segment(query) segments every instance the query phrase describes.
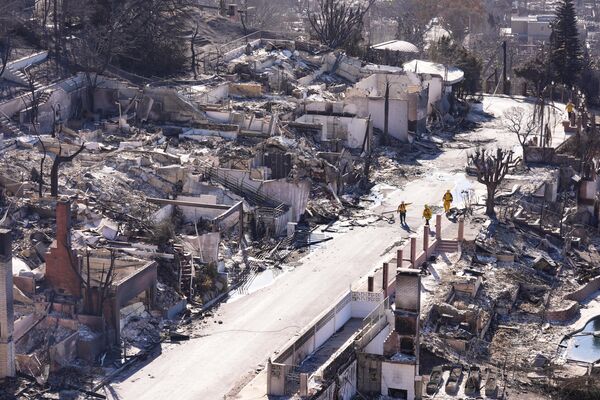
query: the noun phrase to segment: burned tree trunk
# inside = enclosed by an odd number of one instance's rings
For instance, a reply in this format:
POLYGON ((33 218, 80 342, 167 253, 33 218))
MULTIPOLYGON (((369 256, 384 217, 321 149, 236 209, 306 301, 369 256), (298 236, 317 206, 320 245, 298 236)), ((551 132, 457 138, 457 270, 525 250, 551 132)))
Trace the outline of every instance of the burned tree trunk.
POLYGON ((487 190, 486 207, 486 214, 491 217, 495 216, 495 196, 498 188, 510 169, 515 167, 521 158, 513 159, 514 154, 512 150, 505 150, 499 148, 495 150, 484 150, 479 148, 473 153, 468 156, 469 161, 476 169, 478 182, 484 184, 487 190))
MULTIPOLYGON (((27 89, 28 89, 31 102, 30 104, 25 101, 29 98, 24 98, 23 102, 26 108, 29 104, 30 111, 28 113, 28 118, 34 134, 37 138, 43 152, 43 156, 40 162, 40 166, 39 173, 32 173, 32 180, 38 183, 38 194, 40 198, 43 196, 44 176, 44 166, 47 156, 47 150, 38 132, 37 127, 38 112, 41 101, 40 99, 41 95, 36 91, 35 82, 35 77, 29 71, 25 71, 25 75, 27 79, 28 85, 27 89)), ((55 137, 54 128, 53 125, 52 137, 55 137)))
POLYGON ((375 0, 369 0, 364 7, 360 5, 356 6, 347 5, 344 1, 338 0, 317 0, 315 8, 315 12, 308 12, 308 19, 312 28, 322 43, 333 49, 343 47, 347 44, 355 37, 355 33, 360 32, 363 26, 363 19, 366 13, 375 2, 375 0))
POLYGON ((43 156, 40 162, 40 169, 38 179, 38 194, 41 199, 43 195, 44 177, 44 164, 47 157, 47 152, 44 144, 42 140, 38 137, 38 139, 43 151, 43 156))
POLYGON ((497 187, 498 186, 494 185, 491 184, 486 186, 487 193, 486 202, 486 215, 490 216, 494 216, 495 214, 495 198, 497 187))
POLYGON ((195 79, 197 79, 197 57, 195 45, 195 42, 199 33, 199 28, 197 24, 194 31, 194 32, 192 36, 190 46, 191 44, 191 67, 194 78, 195 79))
POLYGON ((2 76, 8 64, 11 52, 11 39, 9 34, 4 38, 0 38, 0 76, 2 76))
POLYGON ((371 145, 370 125, 371 117, 369 116, 361 153, 363 154, 365 159, 364 164, 363 176, 360 181, 360 188, 364 190, 369 190, 369 178, 371 165, 372 161, 371 145))
POLYGON ((71 161, 80 153, 85 149, 85 144, 84 142, 76 152, 69 156, 61 156, 62 148, 63 147, 59 147, 59 153, 55 156, 53 164, 52 164, 50 181, 51 185, 51 197, 58 197, 58 174, 60 166, 62 163, 71 161))

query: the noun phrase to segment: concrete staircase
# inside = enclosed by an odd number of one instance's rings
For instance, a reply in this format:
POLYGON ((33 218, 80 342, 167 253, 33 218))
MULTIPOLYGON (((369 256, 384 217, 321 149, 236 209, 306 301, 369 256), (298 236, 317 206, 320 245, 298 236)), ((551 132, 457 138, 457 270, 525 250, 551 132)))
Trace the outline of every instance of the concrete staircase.
POLYGON ((203 165, 202 170, 211 180, 220 184, 234 193, 244 198, 250 204, 257 207, 262 215, 271 215, 276 218, 284 214, 289 210, 289 206, 269 198, 253 187, 231 175, 224 171, 222 171, 209 165, 203 165))
MULTIPOLYGON (((7 80, 24 86, 29 87, 29 80, 25 74, 22 71, 31 66, 44 62, 48 56, 48 51, 44 51, 29 55, 20 59, 10 62, 5 69, 1 77, 2 78, 7 80)), ((38 90, 42 88, 42 86, 38 81, 33 83, 35 89, 38 90)))
POLYGON ((41 106, 47 103, 50 98, 52 94, 52 92, 50 91, 44 91, 39 95, 38 102, 38 106, 41 106))
MULTIPOLYGON (((42 106, 47 103, 53 93, 50 91, 37 91, 35 95, 37 99, 38 105, 38 111, 40 106, 42 106)), ((29 113, 32 109, 31 105, 30 106, 20 111, 22 112, 20 113, 29 113)), ((28 115, 27 119, 29 120, 30 117, 28 115)))
MULTIPOLYGON (((10 66, 7 66, 6 70, 3 76, 8 80, 9 80, 24 86, 29 87, 30 83, 28 77, 22 72, 10 66)), ((43 85, 36 81, 33 81, 33 85, 35 90, 42 89, 43 85)))
POLYGON ((443 239, 438 241, 435 251, 435 253, 439 254, 444 253, 455 253, 459 251, 459 244, 457 241, 453 240, 443 240, 443 239))
POLYGON ((18 125, 13 122, 9 117, 4 114, 0 112, 0 132, 3 132, 8 133, 14 136, 21 136, 26 134, 20 129, 18 125))

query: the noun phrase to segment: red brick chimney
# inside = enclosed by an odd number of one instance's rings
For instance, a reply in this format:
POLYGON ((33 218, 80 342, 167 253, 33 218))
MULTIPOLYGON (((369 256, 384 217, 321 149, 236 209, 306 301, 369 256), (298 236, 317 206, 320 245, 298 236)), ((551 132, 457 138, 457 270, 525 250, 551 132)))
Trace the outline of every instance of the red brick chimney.
POLYGON ((81 282, 79 277, 80 265, 77 253, 71 249, 71 206, 69 201, 58 201, 56 208, 56 237, 50 247, 46 257, 46 271, 45 278, 52 289, 59 293, 80 297, 81 295, 81 282))
POLYGON ((70 246, 71 242, 70 238, 71 234, 71 206, 70 202, 61 200, 57 202, 56 209, 56 240, 58 245, 64 247, 65 245, 70 246))
POLYGON ((9 377, 15 376, 15 355, 13 335, 14 330, 13 291, 12 260, 12 238, 10 230, 0 229, 0 380, 9 377))

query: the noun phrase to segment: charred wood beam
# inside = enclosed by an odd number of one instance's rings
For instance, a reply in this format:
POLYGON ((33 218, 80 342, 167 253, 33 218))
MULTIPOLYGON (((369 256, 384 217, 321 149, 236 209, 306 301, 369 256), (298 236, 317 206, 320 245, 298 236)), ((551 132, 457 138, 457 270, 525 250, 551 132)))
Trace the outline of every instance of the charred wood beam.
POLYGON ((146 201, 150 203, 162 205, 167 205, 184 206, 202 208, 221 210, 229 210, 232 206, 228 205, 216 204, 210 204, 192 201, 174 200, 168 199, 150 198, 146 198, 146 201))
POLYGON ((217 222, 221 221, 230 216, 238 212, 243 212, 243 202, 241 201, 234 205, 226 211, 215 218, 214 217, 213 222, 217 222))

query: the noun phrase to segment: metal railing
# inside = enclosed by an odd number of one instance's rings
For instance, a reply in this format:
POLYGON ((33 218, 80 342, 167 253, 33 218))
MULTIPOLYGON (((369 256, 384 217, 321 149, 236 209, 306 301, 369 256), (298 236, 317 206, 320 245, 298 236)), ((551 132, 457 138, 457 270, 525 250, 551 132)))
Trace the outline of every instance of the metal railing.
POLYGON ((276 218, 287 212, 289 208, 286 204, 272 200, 263 194, 254 187, 244 182, 244 179, 240 179, 226 172, 214 167, 209 163, 201 162, 200 165, 201 171, 213 180, 240 196, 241 196, 252 205, 265 209, 273 213, 273 217, 276 218))
POLYGON ((357 347, 361 348, 373 340, 377 334, 379 334, 387 322, 385 313, 389 306, 390 297, 386 297, 383 301, 379 303, 373 311, 363 319, 362 325, 359 334, 356 339, 357 347))

